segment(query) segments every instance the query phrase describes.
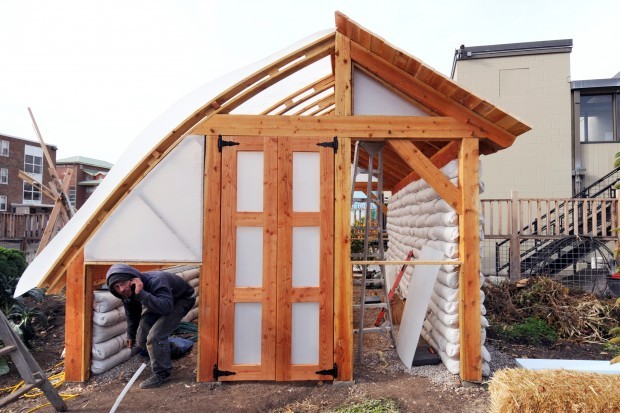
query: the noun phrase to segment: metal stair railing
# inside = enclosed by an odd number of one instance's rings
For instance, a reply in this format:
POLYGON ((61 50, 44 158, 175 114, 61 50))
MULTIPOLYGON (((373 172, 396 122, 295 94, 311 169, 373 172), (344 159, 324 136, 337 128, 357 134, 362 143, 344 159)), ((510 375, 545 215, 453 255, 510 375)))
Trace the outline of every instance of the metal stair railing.
MULTIPOLYGON (((613 185, 620 180, 620 167, 613 170, 583 190, 572 197, 573 199, 586 198, 597 198, 606 195, 612 198, 612 193, 613 185)), ((537 219, 533 220, 528 226, 523 227, 522 231, 526 232, 532 228, 531 234, 535 235, 546 231, 547 227, 551 225, 560 225, 560 228, 564 228, 565 223, 568 221, 563 213, 558 216, 559 223, 554 219, 550 221, 547 220, 547 214, 540 216, 541 221, 547 223, 541 227, 537 219)), ((552 248, 554 240, 547 240, 520 253, 521 261, 521 272, 526 271, 534 265, 527 265, 524 269, 524 258, 530 258, 530 263, 532 260, 532 255, 546 245, 552 248)), ((505 240, 496 244, 496 273, 510 266, 510 260, 502 264, 500 260, 500 248, 507 247, 509 240, 505 240)), ((570 222, 567 229, 569 234, 575 234, 574 222, 570 222)), ((578 226, 583 226, 583 214, 579 214, 578 226)), ((557 208, 563 211, 565 203, 561 203, 557 208)), ((549 215, 552 216, 556 209, 549 211, 549 215)), ((573 213, 575 209, 571 208, 569 214, 573 213)), ((525 240, 519 240, 520 244, 524 244, 525 240)), ((591 217, 589 212, 588 217, 591 217)))

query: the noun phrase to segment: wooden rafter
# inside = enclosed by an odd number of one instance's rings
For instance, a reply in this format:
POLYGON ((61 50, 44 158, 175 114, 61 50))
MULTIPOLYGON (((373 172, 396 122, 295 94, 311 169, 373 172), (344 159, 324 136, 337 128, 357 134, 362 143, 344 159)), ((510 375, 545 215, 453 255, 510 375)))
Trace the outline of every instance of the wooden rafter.
POLYGON ((335 102, 334 99, 335 99, 333 95, 329 95, 319 101, 318 101, 314 104, 315 109, 306 113, 306 116, 319 116, 322 112, 331 108, 334 107, 335 102))
POLYGON ((236 108, 269 87, 302 69, 333 53, 334 44, 332 36, 324 42, 316 44, 312 47, 306 49, 302 55, 298 57, 293 64, 284 65, 276 70, 270 71, 264 71, 264 76, 261 80, 244 90, 236 96, 232 98, 224 104, 220 104, 217 112, 222 113, 229 113, 236 108))
POLYGON ((276 115, 282 115, 303 103, 309 100, 328 89, 333 88, 334 82, 334 78, 333 74, 330 74, 307 86, 300 89, 279 101, 261 113, 263 115, 271 114, 276 115), (283 106, 279 111, 272 113, 274 111, 283 106))
POLYGON ((316 100, 310 102, 305 106, 298 110, 291 115, 296 116, 303 116, 301 115, 309 116, 313 116, 313 113, 315 113, 334 104, 334 94, 329 94, 316 100))

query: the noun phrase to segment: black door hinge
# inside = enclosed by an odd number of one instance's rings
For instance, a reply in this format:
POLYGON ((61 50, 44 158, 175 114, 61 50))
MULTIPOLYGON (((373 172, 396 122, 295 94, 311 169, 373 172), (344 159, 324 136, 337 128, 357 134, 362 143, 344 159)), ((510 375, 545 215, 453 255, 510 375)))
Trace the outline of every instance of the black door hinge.
POLYGON ((219 152, 221 152, 223 147, 228 146, 234 146, 239 145, 239 142, 229 141, 227 141, 223 140, 222 135, 219 135, 218 138, 218 148, 219 152))
POLYGON ((320 375, 331 375, 334 379, 337 378, 338 374, 338 371, 337 364, 334 364, 332 369, 320 370, 315 372, 315 374, 320 375))
POLYGON ((219 377, 225 376, 236 375, 236 373, 235 372, 220 370, 219 371, 218 366, 219 365, 215 364, 213 370, 213 376, 215 381, 217 381, 219 377))
POLYGON ((334 148, 334 153, 337 153, 338 149, 338 139, 336 135, 331 142, 325 142, 317 143, 317 146, 326 147, 331 147, 333 150, 334 148))

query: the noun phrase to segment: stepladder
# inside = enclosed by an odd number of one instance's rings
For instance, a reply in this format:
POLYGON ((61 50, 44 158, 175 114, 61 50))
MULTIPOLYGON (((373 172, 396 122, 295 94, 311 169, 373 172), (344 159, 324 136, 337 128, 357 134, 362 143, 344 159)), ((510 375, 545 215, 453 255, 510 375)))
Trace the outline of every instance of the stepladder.
POLYGON ((352 253, 352 263, 360 259, 361 277, 359 284, 359 303, 354 305, 354 310, 357 315, 357 326, 353 332, 358 334, 357 349, 357 362, 361 364, 362 358, 364 337, 364 333, 382 333, 388 335, 393 346, 395 344, 391 311, 388 295, 385 276, 385 265, 371 265, 373 260, 383 262, 385 258, 385 215, 386 211, 383 190, 383 156, 384 142, 370 142, 358 141, 355 148, 351 195, 354 206, 360 213, 354 219, 352 230, 352 242, 357 241, 357 245, 361 247, 361 252, 352 253), (377 325, 366 318, 366 311, 379 309, 382 316, 377 325), (367 294, 369 290, 374 290, 374 294, 367 294), (364 183, 363 175, 366 179, 364 183))
POLYGON ((34 388, 39 388, 49 401, 56 411, 66 411, 67 407, 64 401, 50 382, 47 377, 12 327, 3 312, 0 310, 0 340, 5 345, 0 350, 0 356, 8 355, 19 372, 25 384, 17 390, 1 399, 0 400, 0 411, 5 406, 15 401, 34 388))

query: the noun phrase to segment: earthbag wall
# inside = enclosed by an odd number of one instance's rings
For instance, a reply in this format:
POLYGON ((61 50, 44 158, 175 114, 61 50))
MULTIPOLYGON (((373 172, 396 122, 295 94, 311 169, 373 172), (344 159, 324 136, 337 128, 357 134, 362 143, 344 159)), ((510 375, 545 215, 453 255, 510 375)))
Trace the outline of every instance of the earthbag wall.
MULTIPOLYGON (((107 290, 95 290, 93 303, 92 356, 91 371, 95 374, 100 374, 129 359, 132 352, 125 345, 127 323, 124 308, 121 300, 113 295, 107 290)), ((193 309, 183 318, 182 322, 190 322, 198 318, 198 298, 199 267, 182 267, 175 270, 175 274, 181 277, 195 289, 196 303, 193 309)))
MULTIPOLYGON (((419 258, 421 248, 425 245, 443 252, 445 260, 456 260, 458 256, 458 215, 425 180, 420 179, 411 183, 389 198, 386 228, 388 235, 388 249, 385 256, 389 260, 405 260, 411 250, 415 259, 419 258)), ((455 265, 441 265, 423 326, 422 337, 437 351, 448 370, 455 375, 460 373, 460 338, 458 310, 458 275, 459 267, 455 265)), ((481 290, 482 337, 483 375, 488 376, 490 372, 489 364, 490 354, 484 346, 488 322, 484 316, 486 311, 483 305, 484 295, 481 290)), ((413 272, 413 266, 408 266, 399 284, 398 294, 406 300, 410 279, 413 272)), ((453 160, 440 170, 456 185, 458 181, 458 160, 453 160)), ((387 266, 386 271, 388 286, 393 284, 399 266, 387 266)), ((483 239, 482 228, 479 236, 483 239)), ((481 182, 480 193, 484 189, 481 182)))

